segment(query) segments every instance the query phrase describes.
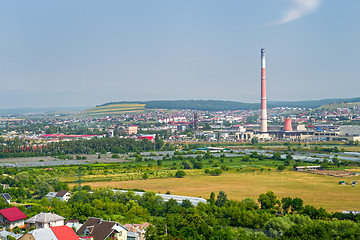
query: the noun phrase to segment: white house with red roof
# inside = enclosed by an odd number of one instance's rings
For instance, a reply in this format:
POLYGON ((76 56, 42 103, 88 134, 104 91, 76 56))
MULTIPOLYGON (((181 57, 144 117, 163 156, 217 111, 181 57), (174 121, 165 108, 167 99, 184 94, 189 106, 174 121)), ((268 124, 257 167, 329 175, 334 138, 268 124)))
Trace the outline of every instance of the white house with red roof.
POLYGON ((79 238, 76 234, 73 229, 67 226, 57 226, 55 227, 45 228, 32 230, 25 234, 17 240, 79 240, 79 238))
POLYGON ((79 238, 76 234, 73 229, 65 225, 62 226, 50 227, 53 232, 57 238, 59 240, 78 240, 79 238))
POLYGON ((47 228, 51 227, 60 226, 64 225, 64 220, 65 218, 54 213, 48 213, 42 212, 32 217, 25 221, 25 223, 29 225, 25 226, 28 228, 35 227, 36 229, 43 228, 47 228))
POLYGON ((9 228, 11 229, 17 226, 20 227, 24 227, 24 219, 28 217, 20 210, 16 207, 11 207, 13 208, 8 208, 0 210, 0 225, 1 225, 5 228, 9 228))

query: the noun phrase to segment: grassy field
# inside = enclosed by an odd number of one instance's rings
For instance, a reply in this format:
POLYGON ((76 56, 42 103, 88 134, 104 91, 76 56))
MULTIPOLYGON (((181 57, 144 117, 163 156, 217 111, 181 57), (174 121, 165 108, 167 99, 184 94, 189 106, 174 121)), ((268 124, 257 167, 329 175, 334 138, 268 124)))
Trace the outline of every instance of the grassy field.
POLYGON ((340 185, 337 183, 341 180, 348 182, 359 179, 359 177, 342 178, 338 178, 307 173, 288 171, 279 172, 271 171, 263 171, 265 172, 245 173, 231 173, 218 176, 192 175, 181 179, 177 178, 156 179, 128 181, 94 182, 86 183, 94 188, 102 188, 107 187, 114 188, 135 189, 133 188, 148 190, 163 193, 169 191, 173 194, 185 195, 208 198, 211 192, 225 191, 230 199, 241 200, 250 197, 256 199, 262 193, 271 190, 280 198, 288 196, 293 197, 299 197, 303 199, 305 204, 313 205, 317 207, 322 207, 329 211, 359 210, 360 186, 356 187, 351 187, 351 185, 340 185))
POLYGON ((83 112, 80 113, 79 116, 98 116, 115 115, 130 112, 143 112, 145 109, 145 104, 139 104, 133 103, 135 104, 112 104, 104 106, 101 106, 93 108, 88 109, 83 112))
MULTIPOLYGON (((286 197, 298 197, 303 199, 305 204, 322 207, 330 211, 359 210, 360 186, 354 187, 350 185, 338 185, 339 181, 351 182, 355 180, 360 182, 359 176, 345 177, 334 177, 323 175, 318 175, 306 172, 293 172, 292 168, 294 161, 283 171, 277 171, 278 167, 284 164, 283 160, 264 159, 260 160, 255 158, 245 161, 240 153, 239 157, 202 159, 203 169, 189 169, 185 170, 187 174, 185 178, 174 178, 175 172, 183 167, 183 162, 191 162, 187 159, 175 160, 169 159, 158 162, 153 161, 113 163, 109 164, 101 163, 84 166, 82 170, 84 185, 90 185, 93 189, 102 188, 143 189, 163 193, 169 191, 173 194, 209 198, 211 192, 225 191, 230 199, 241 200, 250 197, 257 199, 260 194, 272 190, 279 198, 286 197), (205 169, 213 170, 223 166, 229 167, 221 176, 213 176, 203 173, 205 169), (143 174, 147 173, 148 180, 143 180, 143 174)), ((57 167, 52 172, 53 176, 58 176, 62 181, 66 182, 72 187, 77 179, 77 167, 57 167)), ((329 168, 333 170, 342 170, 349 169, 353 172, 360 172, 359 166, 353 165, 329 168)), ((301 163, 302 167, 314 163, 301 163)))

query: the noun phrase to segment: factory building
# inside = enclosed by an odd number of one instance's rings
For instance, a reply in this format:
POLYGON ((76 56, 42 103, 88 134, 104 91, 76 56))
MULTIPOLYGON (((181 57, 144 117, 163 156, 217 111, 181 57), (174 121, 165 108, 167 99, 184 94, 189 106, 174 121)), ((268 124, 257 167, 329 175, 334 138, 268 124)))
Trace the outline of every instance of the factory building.
POLYGON ((340 135, 347 136, 360 136, 360 125, 346 125, 342 126, 339 126, 340 135))
POLYGON ((296 128, 293 128, 291 118, 286 118, 285 121, 284 127, 278 128, 272 126, 268 130, 267 120, 268 122, 267 111, 266 82, 265 50, 261 48, 261 99, 260 97, 261 105, 261 112, 260 125, 248 125, 235 134, 237 141, 250 141, 253 137, 257 137, 261 141, 278 140, 301 141, 347 141, 351 140, 353 141, 360 140, 360 126, 338 126, 322 124, 324 125, 310 125, 306 127, 302 124, 297 125, 296 128))

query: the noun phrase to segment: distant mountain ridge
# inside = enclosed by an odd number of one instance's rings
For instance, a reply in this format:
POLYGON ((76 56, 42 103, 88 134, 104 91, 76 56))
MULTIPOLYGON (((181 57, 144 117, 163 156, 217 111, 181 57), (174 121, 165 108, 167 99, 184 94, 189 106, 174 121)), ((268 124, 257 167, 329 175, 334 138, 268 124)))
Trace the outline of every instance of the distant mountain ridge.
POLYGON ((42 114, 46 113, 65 112, 74 112, 81 111, 89 107, 46 107, 44 108, 14 108, 4 109, 0 109, 0 115, 4 115, 2 116, 9 115, 13 115, 32 114, 42 114))
MULTIPOLYGON (((96 106, 97 107, 101 107, 110 105, 115 104, 145 104, 145 109, 183 109, 198 110, 213 111, 236 110, 256 110, 260 109, 260 103, 248 103, 232 101, 214 100, 160 100, 156 101, 131 101, 111 102, 96 106)), ((298 101, 268 101, 268 108, 279 107, 289 107, 312 108, 317 108, 323 105, 329 104, 340 103, 345 103, 360 102, 360 96, 355 98, 347 98, 325 99, 318 100, 298 101)))

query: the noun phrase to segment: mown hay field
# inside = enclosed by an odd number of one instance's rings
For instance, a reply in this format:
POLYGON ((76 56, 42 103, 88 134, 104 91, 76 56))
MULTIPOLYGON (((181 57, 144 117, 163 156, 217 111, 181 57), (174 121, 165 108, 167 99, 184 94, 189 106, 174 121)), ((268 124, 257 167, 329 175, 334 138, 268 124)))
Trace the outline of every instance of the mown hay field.
POLYGON ((112 188, 139 189, 149 190, 161 193, 169 191, 173 194, 183 195, 208 198, 211 192, 217 193, 221 190, 225 191, 230 199, 241 200, 250 197, 256 199, 260 194, 270 190, 274 192, 280 198, 289 196, 302 198, 305 205, 312 205, 318 207, 322 207, 329 211, 359 210, 360 206, 358 201, 360 198, 360 185, 356 187, 349 185, 338 185, 339 181, 343 180, 350 183, 354 180, 359 180, 359 177, 339 178, 308 173, 288 171, 279 172, 271 171, 270 172, 264 171, 265 172, 245 173, 233 173, 223 174, 219 176, 209 176, 199 175, 187 176, 184 178, 169 178, 142 180, 126 181, 93 182, 83 183, 89 185, 93 188, 103 188, 108 187, 112 188))
POLYGON ((109 104, 111 105, 101 106, 97 107, 88 109, 78 115, 85 116, 93 116, 110 115, 114 115, 129 112, 141 112, 145 110, 145 104, 109 104))

